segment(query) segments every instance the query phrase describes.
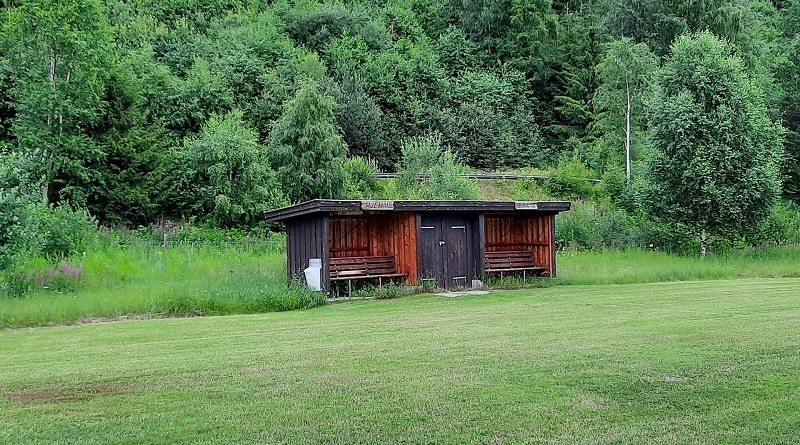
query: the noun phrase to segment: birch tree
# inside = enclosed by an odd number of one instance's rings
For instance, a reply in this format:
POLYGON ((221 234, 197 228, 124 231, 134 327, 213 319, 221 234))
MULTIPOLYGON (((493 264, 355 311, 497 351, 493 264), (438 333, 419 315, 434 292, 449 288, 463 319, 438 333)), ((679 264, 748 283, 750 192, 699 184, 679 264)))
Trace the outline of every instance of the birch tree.
POLYGON ((85 167, 88 162, 102 158, 102 154, 86 134, 101 116, 104 90, 110 51, 113 45, 111 30, 107 23, 102 3, 98 0, 27 0, 9 12, 7 26, 11 44, 7 54, 11 64, 12 94, 16 115, 12 122, 12 131, 17 140, 17 149, 22 157, 29 158, 31 168, 30 177, 39 181, 43 200, 47 203, 58 193, 52 188, 59 177, 78 176, 86 176, 91 174, 85 167))
POLYGON ((765 218, 779 195, 780 183, 777 161, 781 150, 781 126, 771 121, 759 86, 747 75, 742 59, 734 55, 732 46, 707 32, 696 35, 680 37, 673 46, 671 55, 660 74, 652 118, 653 144, 656 154, 648 170, 651 187, 650 201, 654 213, 664 219, 685 224, 695 230, 700 239, 700 253, 705 256, 709 235, 731 236, 744 234, 765 218))
POLYGON ((595 103, 601 114, 605 112, 610 115, 612 121, 617 121, 614 117, 620 115, 624 116, 624 138, 626 173, 627 182, 631 181, 631 152, 633 133, 644 114, 644 102, 651 85, 653 76, 658 64, 657 58, 644 43, 635 44, 630 38, 624 38, 609 43, 604 57, 596 69, 601 83, 595 96, 595 103))

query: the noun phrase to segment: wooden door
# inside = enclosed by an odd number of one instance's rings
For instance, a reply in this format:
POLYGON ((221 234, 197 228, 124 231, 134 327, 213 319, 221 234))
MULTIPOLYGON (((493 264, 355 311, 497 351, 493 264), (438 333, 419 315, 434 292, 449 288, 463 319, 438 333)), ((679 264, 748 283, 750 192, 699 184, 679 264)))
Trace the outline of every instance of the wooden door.
POLYGON ((471 284, 472 277, 470 239, 471 228, 466 219, 458 217, 426 214, 421 217, 420 232, 420 276, 423 281, 430 280, 440 287, 446 289, 451 289, 455 287, 465 287, 471 284))

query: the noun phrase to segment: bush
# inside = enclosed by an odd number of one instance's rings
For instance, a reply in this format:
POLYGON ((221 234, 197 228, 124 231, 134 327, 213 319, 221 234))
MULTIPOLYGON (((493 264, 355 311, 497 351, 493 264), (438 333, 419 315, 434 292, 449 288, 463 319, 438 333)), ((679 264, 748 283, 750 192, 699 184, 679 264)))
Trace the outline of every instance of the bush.
POLYGON ((765 220, 751 233, 746 236, 747 241, 751 244, 764 246, 794 244, 800 244, 800 206, 792 201, 783 200, 774 206, 765 220))
POLYGON ((98 234, 97 221, 84 209, 73 209, 67 206, 60 205, 53 207, 36 206, 36 216, 39 222, 39 231, 41 244, 37 253, 52 261, 64 259, 74 255, 84 253, 93 242, 97 240, 98 234))
POLYGON ((346 179, 345 183, 346 191, 346 197, 349 199, 369 199, 373 198, 378 194, 380 187, 375 176, 378 172, 377 163, 373 160, 358 156, 345 161, 343 168, 346 174, 346 179))
MULTIPOLYGON (((632 215, 621 208, 607 204, 596 205, 592 204, 573 203, 571 211, 557 215, 556 221, 556 244, 559 249, 582 250, 640 248, 658 250, 674 253, 685 253, 696 251, 698 241, 686 226, 682 225, 653 221, 644 212, 632 215)), ((726 240, 716 238, 710 246, 717 250, 724 248, 726 240)))
POLYGON ((0 271, 10 266, 18 255, 22 254, 29 249, 33 242, 34 238, 34 232, 30 230, 30 213, 26 202, 13 191, 0 190, 0 271))
POLYGON ((442 147, 442 139, 436 134, 427 136, 407 138, 403 143, 403 162, 398 168, 398 175, 394 185, 394 189, 389 192, 391 198, 400 199, 453 200, 473 200, 478 198, 478 188, 471 180, 458 175, 468 172, 468 168, 459 162, 455 154, 442 147))
POLYGON ((545 181, 544 187, 551 195, 561 199, 587 199, 593 195, 594 186, 591 180, 594 176, 593 172, 584 165, 577 157, 573 157, 569 161, 560 163, 558 167, 552 172, 549 179, 545 181))

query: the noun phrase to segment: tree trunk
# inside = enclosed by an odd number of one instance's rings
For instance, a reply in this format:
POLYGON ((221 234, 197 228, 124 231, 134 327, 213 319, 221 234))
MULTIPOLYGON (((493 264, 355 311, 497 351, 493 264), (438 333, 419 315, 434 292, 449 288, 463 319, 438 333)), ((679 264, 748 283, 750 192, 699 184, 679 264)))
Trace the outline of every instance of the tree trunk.
POLYGON ((705 258, 707 250, 707 246, 708 234, 704 228, 701 232, 700 237, 700 249, 701 257, 705 258))
POLYGON ((627 100, 625 118, 626 116, 626 138, 625 142, 626 150, 626 179, 629 184, 631 180, 631 94, 629 85, 626 80, 626 96, 627 100))

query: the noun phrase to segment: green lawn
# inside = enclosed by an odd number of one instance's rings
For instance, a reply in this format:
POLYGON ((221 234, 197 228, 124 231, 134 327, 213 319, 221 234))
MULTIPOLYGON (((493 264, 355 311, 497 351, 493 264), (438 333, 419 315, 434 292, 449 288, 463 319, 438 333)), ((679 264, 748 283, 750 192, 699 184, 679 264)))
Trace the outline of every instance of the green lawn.
POLYGON ((797 443, 800 437, 800 280, 781 278, 617 285, 560 286, 450 299, 424 295, 393 300, 345 303, 304 311, 255 315, 134 321, 0 331, 0 443, 148 443, 640 443, 797 443))

